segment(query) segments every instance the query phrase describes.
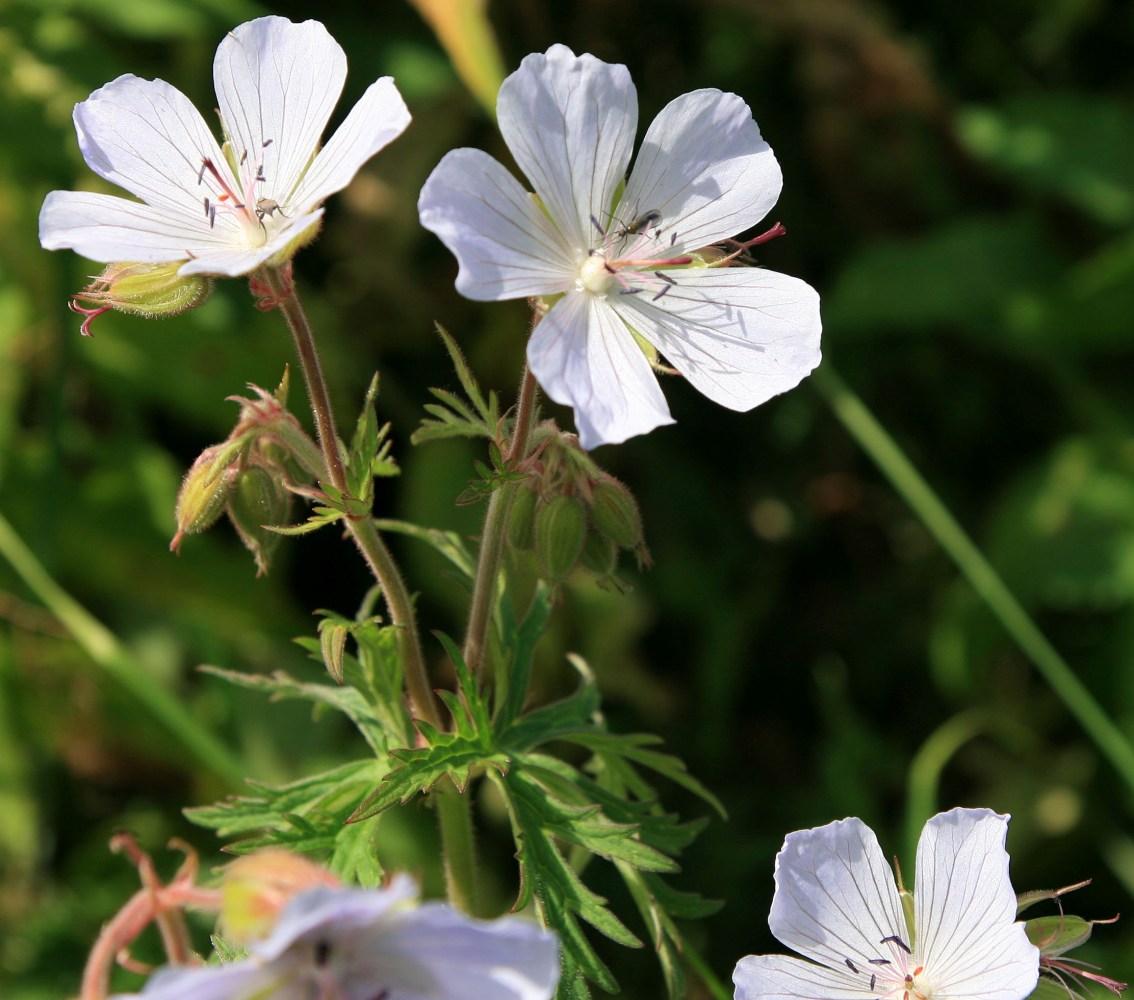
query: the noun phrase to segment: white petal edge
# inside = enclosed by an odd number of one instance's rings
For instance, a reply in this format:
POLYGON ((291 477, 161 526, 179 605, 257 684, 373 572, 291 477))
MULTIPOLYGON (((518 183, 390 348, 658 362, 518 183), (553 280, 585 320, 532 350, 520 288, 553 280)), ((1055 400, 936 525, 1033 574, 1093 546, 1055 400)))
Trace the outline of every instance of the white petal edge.
POLYGON ((140 997, 150 1000, 232 1000, 236 998, 270 996, 277 1000, 286 1000, 291 991, 279 980, 279 974, 246 961, 226 965, 191 968, 168 966, 151 975, 141 994, 120 994, 112 996, 109 1000, 136 1000, 140 997))
POLYGON ((87 258, 105 263, 116 261, 161 262, 184 260, 192 253, 201 255, 230 250, 232 245, 223 232, 210 230, 208 226, 132 200, 93 192, 55 191, 47 194, 39 216, 40 242, 48 250, 71 249, 87 258))
POLYGON ((665 246, 676 233, 675 248, 697 249, 727 239, 755 225, 768 213, 778 199, 782 186, 782 174, 773 152, 761 136, 748 105, 737 95, 707 88, 686 94, 670 102, 653 121, 638 153, 618 213, 633 217, 650 210, 660 211, 659 225, 666 234, 665 246))
POLYGON ((559 293, 574 287, 576 269, 561 234, 557 232, 532 198, 500 163, 479 149, 460 149, 448 152, 424 184, 418 203, 421 224, 437 235, 458 260, 457 291, 472 300, 493 301, 559 293))
POLYGON ((869 968, 869 960, 889 954, 882 940, 893 935, 908 939, 895 880, 872 830, 857 818, 848 818, 814 829, 790 833, 776 859, 774 896, 768 926, 777 939, 797 953, 840 971, 849 959, 860 969, 869 968))
POLYGON ((549 1000, 554 995, 560 968, 556 937, 527 921, 506 919, 489 922, 474 921, 440 904, 425 904, 420 908, 395 915, 385 930, 363 949, 364 964, 387 975, 386 984, 396 993, 399 984, 391 974, 401 966, 407 974, 406 988, 422 979, 410 966, 423 970, 434 983, 429 995, 440 1000, 549 1000))
POLYGON ((615 308, 698 390, 718 404, 743 412, 796 385, 819 364, 821 324, 817 292, 798 278, 758 268, 709 269, 676 271, 678 284, 669 287, 664 297, 656 299, 648 292, 614 298, 615 308))
POLYGON ((92 93, 88 99, 75 106, 73 117, 81 152, 93 171, 154 207, 208 226, 202 200, 211 190, 198 184, 203 159, 210 158, 227 177, 228 172, 216 140, 198 111, 184 94, 163 80, 146 80, 126 74, 92 93))
POLYGON ((585 292, 571 292, 557 302, 536 327, 528 344, 527 357, 530 368, 547 395, 555 401, 573 407, 581 445, 589 450, 603 444, 615 444, 673 421, 657 381, 645 357, 625 325, 607 303, 585 292))
POLYGON ((290 210, 301 211, 320 203, 349 184, 363 164, 402 133, 411 121, 410 114, 391 77, 383 77, 370 86, 316 157, 287 203, 290 210))
POLYGON ((231 277, 241 276, 249 273, 286 250, 290 244, 319 223, 324 213, 321 207, 307 214, 290 219, 286 227, 276 230, 269 241, 262 245, 243 248, 229 245, 223 250, 200 254, 188 260, 179 270, 180 274, 206 274, 231 277))
POLYGON ((735 1000, 865 1000, 877 997, 877 992, 868 990, 870 976, 854 977, 849 970, 833 970, 792 957, 775 955, 771 956, 748 956, 740 960, 734 970, 735 1000))
POLYGON ((283 17, 269 16, 250 21, 229 32, 218 47, 214 62, 214 81, 222 118, 238 158, 246 151, 254 169, 258 160, 266 179, 259 193, 286 205, 315 153, 346 79, 346 55, 320 22, 310 20, 297 25, 283 17))
POLYGON ((296 943, 309 935, 323 932, 325 928, 351 929, 381 924, 397 908, 414 904, 420 891, 410 876, 398 875, 384 888, 371 890, 318 887, 299 894, 290 901, 269 937, 252 948, 252 952, 259 958, 271 961, 277 959, 296 943))
POLYGON ((1009 858, 1005 848, 1008 817, 985 809, 957 809, 935 816, 926 824, 918 844, 914 895, 918 938, 915 949, 936 991, 958 1000, 1022 1000, 1034 990, 1038 976, 1039 951, 1028 941, 1023 924, 1016 921, 1016 896, 1009 878, 1009 858))
POLYGON ((575 248, 591 247, 597 234, 590 219, 592 214, 600 219, 612 206, 613 194, 628 168, 637 126, 637 95, 625 65, 608 64, 588 54, 576 57, 568 47, 554 44, 545 54, 528 55, 500 87, 497 109, 499 128, 513 156, 552 218, 575 248))

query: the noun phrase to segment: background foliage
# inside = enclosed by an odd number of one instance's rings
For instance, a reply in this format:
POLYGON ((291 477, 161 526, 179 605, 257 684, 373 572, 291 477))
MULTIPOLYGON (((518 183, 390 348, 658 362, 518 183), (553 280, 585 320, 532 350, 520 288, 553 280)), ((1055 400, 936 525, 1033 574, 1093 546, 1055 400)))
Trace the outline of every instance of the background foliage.
MULTIPOLYGON (((903 0, 717 0, 713 3, 499 0, 489 8, 508 69, 555 41, 629 66, 640 93, 642 127, 674 95, 711 85, 745 96, 784 167, 786 190, 775 212, 791 235, 761 248, 763 264, 807 279, 824 294, 825 353, 913 459, 1124 732, 1134 737, 1134 135, 1134 8, 1118 0, 926 4, 903 0)), ((563 653, 578 650, 598 672, 615 729, 657 731, 729 808, 688 851, 678 884, 728 901, 692 938, 721 977, 741 954, 774 949, 766 928, 773 858, 785 832, 855 813, 912 865, 912 835, 938 806, 987 805, 1014 814, 1009 845, 1018 889, 1096 880, 1074 903, 1088 917, 1134 910, 1132 794, 810 384, 746 416, 721 411, 674 380, 666 388, 678 424, 595 456, 639 494, 656 565, 626 597, 575 584, 539 654, 547 694, 574 683, 563 653)), ((312 634, 316 606, 353 615, 368 580, 352 550, 327 536, 286 542, 271 576, 262 580, 227 528, 187 542, 178 558, 166 552, 179 477, 202 448, 225 437, 246 381, 274 387, 291 350, 279 318, 256 313, 241 282, 225 282, 204 309, 162 323, 105 316, 85 341, 65 303, 94 267, 73 255, 39 250, 35 218, 47 190, 91 186, 70 126, 71 105, 122 72, 165 78, 211 108, 211 55, 225 29, 263 12, 310 17, 310 4, 217 0, 7 0, 0 21, 0 510, 54 578, 117 637, 124 658, 194 711, 259 781, 286 781, 350 758, 352 733, 337 716, 316 725, 297 703, 272 704, 195 670, 196 665, 319 676, 293 637, 312 634)), ((454 261, 416 222, 416 194, 432 166, 453 145, 507 152, 418 15, 399 1, 319 5, 316 13, 349 53, 346 108, 377 75, 394 74, 416 123, 329 206, 326 232, 296 263, 339 401, 359 401, 376 367, 403 475, 380 483, 379 510, 474 535, 482 511, 451 505, 469 478, 472 451, 459 441, 409 449, 429 386, 454 382, 432 321, 453 331, 485 385, 512 392, 527 326, 524 304, 482 307, 454 295, 454 261)), ((178 834, 213 856, 217 843, 179 814, 228 790, 79 645, 0 559, 0 993, 17 1000, 73 994, 84 954, 103 921, 137 885, 132 870, 104 846, 113 830, 128 826, 153 850, 178 834)), ((439 894, 431 816, 385 815, 376 834, 382 862, 415 871, 439 894)), ((458 632, 464 596, 428 551, 400 546, 428 626, 458 632)), ((501 805, 486 793, 479 812, 488 884, 506 908, 516 873, 501 805)), ((1099 931, 1089 954, 1117 978, 1134 979, 1134 923, 1099 931)), ((609 949, 628 997, 658 994, 651 961, 609 949)), ((705 809, 675 786, 669 801, 691 817, 705 809)), ((597 892, 620 891, 593 872, 597 892)))

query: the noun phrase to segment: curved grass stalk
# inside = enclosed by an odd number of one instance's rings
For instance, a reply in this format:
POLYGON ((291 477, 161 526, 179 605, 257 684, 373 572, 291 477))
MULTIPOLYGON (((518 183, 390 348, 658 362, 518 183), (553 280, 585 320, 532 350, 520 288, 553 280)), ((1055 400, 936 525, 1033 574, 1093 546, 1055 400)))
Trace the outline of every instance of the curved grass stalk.
POLYGON ((994 568, 886 430, 837 373, 828 361, 810 377, 812 382, 850 434, 876 464, 973 587, 991 611, 1131 790, 1134 791, 1134 747, 1034 622, 994 568))

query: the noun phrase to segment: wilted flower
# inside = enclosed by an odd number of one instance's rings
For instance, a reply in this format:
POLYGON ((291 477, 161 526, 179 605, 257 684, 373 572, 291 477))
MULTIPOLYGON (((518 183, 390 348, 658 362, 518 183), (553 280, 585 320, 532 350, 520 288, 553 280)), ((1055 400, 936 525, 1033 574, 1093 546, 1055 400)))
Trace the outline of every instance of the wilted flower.
POLYGON ((912 896, 898 888, 873 832, 856 817, 788 835, 776 861, 775 892, 768 923, 778 940, 812 961, 788 956, 747 956, 735 968, 736 1000, 781 1000, 785 998, 924 1000, 1025 1000, 1038 984, 1039 953, 1016 918, 1016 899, 1008 875, 1008 855, 1004 848, 1008 817, 983 809, 955 809, 932 818, 922 832, 917 849, 915 887, 912 896))
POLYGON ((500 88, 497 116, 504 139, 535 192, 532 198, 498 161, 475 149, 450 151, 425 183, 419 202, 421 221, 459 258, 458 290, 471 299, 490 301, 532 296, 560 296, 533 332, 527 352, 529 366, 551 399, 573 407, 583 447, 615 443, 673 421, 651 368, 659 354, 703 394, 732 409, 745 411, 796 385, 819 362, 820 319, 816 292, 798 279, 758 268, 710 265, 733 262, 725 252, 697 253, 759 223, 776 201, 782 184, 779 166, 741 97, 706 88, 672 101, 650 125, 630 176, 625 180, 637 126, 636 94, 627 70, 555 44, 546 54, 530 54, 500 88))
POLYGON ((410 120, 405 104, 388 76, 371 85, 321 151, 318 144, 346 80, 346 55, 318 21, 296 24, 275 16, 256 19, 233 30, 220 42, 214 62, 214 77, 225 144, 220 147, 209 127, 187 97, 166 82, 122 75, 75 107, 74 120, 83 157, 95 172, 137 196, 140 202, 94 192, 51 192, 40 213, 40 242, 48 249, 69 248, 96 261, 181 262, 180 274, 243 275, 266 263, 281 262, 316 234, 324 199, 348 185, 362 164, 402 132, 410 120))
POLYGON ((417 889, 411 879, 402 875, 380 890, 313 888, 291 899, 271 935, 252 947, 249 958, 226 965, 159 970, 147 984, 141 996, 154 1000, 378 1000, 550 1000, 560 974, 555 936, 523 920, 475 921, 439 903, 416 904, 417 889))

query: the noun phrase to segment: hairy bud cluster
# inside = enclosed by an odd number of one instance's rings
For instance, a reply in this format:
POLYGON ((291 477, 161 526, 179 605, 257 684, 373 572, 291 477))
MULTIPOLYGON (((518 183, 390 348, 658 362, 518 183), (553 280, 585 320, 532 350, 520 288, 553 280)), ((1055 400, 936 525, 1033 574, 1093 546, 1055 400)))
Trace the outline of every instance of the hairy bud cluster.
POLYGON ((253 554, 259 575, 268 572, 270 558, 281 537, 276 529, 290 521, 293 488, 319 476, 318 451, 286 407, 288 380, 286 374, 275 394, 251 385, 256 398, 232 397, 241 407, 240 417, 226 441, 206 448, 190 467, 179 492, 175 510, 177 530, 169 548, 177 552, 184 536, 202 533, 225 513, 246 548, 253 554))
POLYGON ((576 438, 547 423, 536 432, 538 459, 531 463, 528 477, 515 496, 509 519, 508 539, 513 550, 534 552, 541 576, 554 583, 561 582, 579 566, 594 575, 602 585, 618 585, 614 576, 621 550, 634 551, 640 565, 650 564, 639 506, 627 486, 598 468, 591 456, 579 448, 576 438))

